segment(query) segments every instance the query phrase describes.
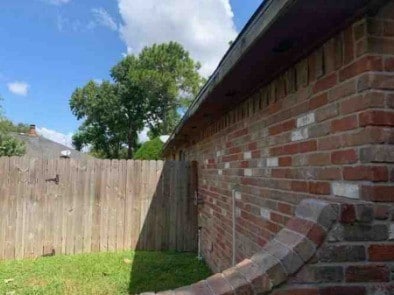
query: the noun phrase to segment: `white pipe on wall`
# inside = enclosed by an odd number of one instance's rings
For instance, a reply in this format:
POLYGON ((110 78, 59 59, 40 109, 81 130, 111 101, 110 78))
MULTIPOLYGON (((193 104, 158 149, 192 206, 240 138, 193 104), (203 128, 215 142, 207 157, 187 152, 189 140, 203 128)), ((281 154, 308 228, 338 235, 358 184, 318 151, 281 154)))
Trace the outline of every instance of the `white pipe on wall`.
POLYGON ((201 251, 201 231, 202 227, 199 227, 198 230, 198 257, 196 257, 200 260, 203 260, 203 257, 201 251))
POLYGON ((235 266, 236 262, 236 236, 235 238, 236 232, 236 201, 235 203, 236 195, 236 191, 235 188, 232 192, 232 233, 232 265, 235 266))

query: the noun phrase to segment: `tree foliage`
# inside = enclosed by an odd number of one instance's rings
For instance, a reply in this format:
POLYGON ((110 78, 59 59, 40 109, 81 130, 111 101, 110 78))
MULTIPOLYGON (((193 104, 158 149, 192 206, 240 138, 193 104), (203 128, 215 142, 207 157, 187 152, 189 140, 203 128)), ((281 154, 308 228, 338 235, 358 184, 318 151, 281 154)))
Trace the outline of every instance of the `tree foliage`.
POLYGON ((134 159, 143 160, 157 160, 161 159, 161 152, 163 147, 163 143, 160 139, 159 137, 153 139, 142 144, 142 145, 136 152, 134 156, 134 159))
POLYGON ((8 134, 0 132, 0 156, 21 156, 25 154, 25 147, 24 143, 8 134))
POLYGON ((123 142, 122 117, 122 110, 118 95, 118 86, 107 81, 100 84, 91 81, 82 88, 77 88, 71 96, 70 105, 74 115, 79 119, 84 120, 76 133, 73 137, 73 144, 77 150, 81 150, 85 146, 91 146, 91 150, 98 154, 102 154, 104 158, 118 158, 123 142))
POLYGON ((21 156, 25 154, 25 144, 21 141, 11 136, 9 132, 26 132, 26 125, 28 131, 28 125, 19 123, 21 124, 15 125, 9 120, 3 117, 1 107, 0 105, 0 156, 21 156))
POLYGON ((112 82, 108 81, 99 84, 91 81, 81 88, 77 88, 72 95, 70 102, 71 110, 75 116, 83 121, 78 131, 73 138, 73 145, 79 150, 86 146, 90 146, 94 154, 107 158, 121 158, 126 148, 128 159, 132 158, 134 152, 138 147, 138 133, 146 126, 150 128, 150 137, 156 137, 163 134, 169 134, 177 124, 180 118, 178 111, 182 108, 187 107, 191 100, 197 93, 204 81, 200 76, 198 72, 200 65, 192 60, 186 50, 177 43, 171 42, 166 44, 154 45, 143 49, 139 55, 128 55, 111 69, 112 82))
POLYGON ((29 124, 21 123, 16 124, 14 123, 10 120, 6 118, 1 118, 1 115, 0 117, 0 130, 4 132, 26 133, 28 132, 30 127, 29 124))

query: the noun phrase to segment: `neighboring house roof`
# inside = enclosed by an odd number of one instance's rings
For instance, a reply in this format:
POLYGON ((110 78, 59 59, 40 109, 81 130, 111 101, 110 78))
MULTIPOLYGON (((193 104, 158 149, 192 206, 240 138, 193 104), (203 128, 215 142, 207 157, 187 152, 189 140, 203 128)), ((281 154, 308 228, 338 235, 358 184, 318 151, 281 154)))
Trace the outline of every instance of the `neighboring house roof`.
POLYGON ((61 152, 67 150, 71 152, 70 158, 81 160, 90 158, 90 156, 84 153, 77 151, 66 146, 55 142, 41 136, 33 136, 26 134, 11 133, 11 135, 20 140, 24 142, 26 146, 26 156, 38 158, 50 159, 59 158, 61 157, 61 152))
POLYGON ((353 0, 339 1, 317 0, 265 0, 239 35, 221 61, 219 65, 195 99, 169 139, 164 146, 164 155, 168 154, 180 146, 190 142, 202 130, 236 105, 246 99, 260 87, 266 85, 290 66, 307 55, 331 36, 344 28, 352 21, 364 14, 369 10, 373 10, 381 6, 387 0, 353 0))

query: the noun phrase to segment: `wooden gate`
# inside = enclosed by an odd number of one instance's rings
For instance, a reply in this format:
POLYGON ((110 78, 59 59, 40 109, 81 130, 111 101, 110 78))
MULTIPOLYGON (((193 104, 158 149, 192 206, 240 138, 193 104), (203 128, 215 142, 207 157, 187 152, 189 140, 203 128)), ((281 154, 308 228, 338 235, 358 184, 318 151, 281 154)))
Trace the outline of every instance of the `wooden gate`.
POLYGON ((195 251, 197 246, 197 208, 194 204, 193 196, 197 187, 196 166, 188 162, 166 161, 89 160, 84 162, 71 159, 60 159, 48 160, 16 157, 0 158, 0 259, 36 257, 48 254, 67 254, 123 250, 127 249, 158 250, 195 251))

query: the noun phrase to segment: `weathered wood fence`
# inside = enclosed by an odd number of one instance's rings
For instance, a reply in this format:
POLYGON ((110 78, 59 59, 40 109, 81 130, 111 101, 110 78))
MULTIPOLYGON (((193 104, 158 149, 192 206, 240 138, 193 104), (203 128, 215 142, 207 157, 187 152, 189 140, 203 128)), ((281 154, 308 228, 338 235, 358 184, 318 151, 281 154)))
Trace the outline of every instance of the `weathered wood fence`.
POLYGON ((164 161, 88 160, 84 162, 71 159, 60 159, 48 160, 20 157, 0 158, 0 259, 17 259, 58 253, 67 254, 130 249, 194 251, 197 244, 197 209, 193 202, 193 197, 196 186, 196 167, 188 162, 164 161))

